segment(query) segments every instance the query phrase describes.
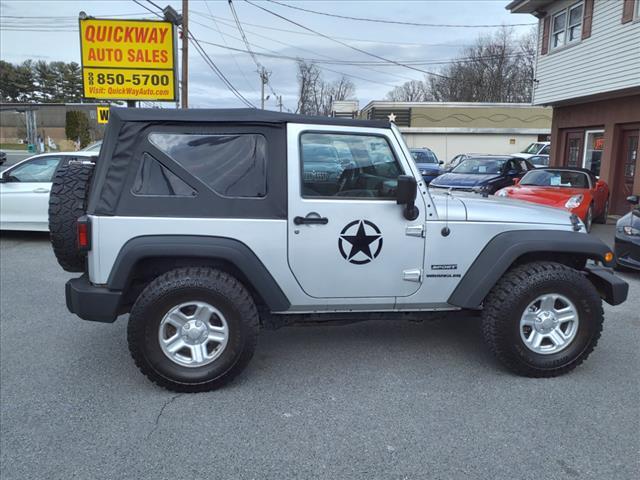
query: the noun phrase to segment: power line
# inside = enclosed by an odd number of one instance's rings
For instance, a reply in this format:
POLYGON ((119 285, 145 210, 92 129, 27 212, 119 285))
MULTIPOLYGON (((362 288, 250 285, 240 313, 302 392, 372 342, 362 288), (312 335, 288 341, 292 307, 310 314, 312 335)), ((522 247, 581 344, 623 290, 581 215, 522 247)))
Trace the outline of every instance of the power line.
MULTIPOLYGON (((392 45, 411 46, 444 47, 462 47, 469 46, 472 44, 432 43, 408 42, 396 42, 385 40, 378 40, 349 37, 339 36, 334 36, 334 38, 343 40, 368 43, 392 45)), ((288 29, 280 28, 251 23, 245 21, 243 25, 247 25, 261 29, 294 34, 301 36, 316 36, 314 33, 304 32, 288 29)), ((212 16, 225 25, 230 26, 234 20, 218 16, 212 16)), ((206 14, 192 9, 191 13, 205 17, 210 17, 206 14)), ((246 32, 255 33, 247 29, 245 29, 246 32)))
MULTIPOLYGON (((364 66, 392 66, 384 62, 376 62, 349 60, 336 60, 308 57, 285 55, 275 51, 259 47, 272 53, 254 52, 255 56, 261 56, 267 58, 280 59, 296 61, 304 61, 312 63, 321 64, 351 66, 359 67, 364 66)), ((423 60, 407 61, 407 63, 415 65, 444 65, 467 61, 506 57, 509 58, 516 58, 522 55, 518 54, 505 55, 499 54, 487 56, 475 57, 462 57, 454 59, 432 60, 423 60)), ((223 49, 241 53, 249 53, 248 50, 224 45, 213 42, 201 40, 201 42, 223 49)), ((230 36, 232 39, 237 37, 230 36)))
POLYGON ((163 18, 163 16, 152 10, 144 4, 138 0, 133 0, 133 2, 137 4, 146 10, 158 17, 163 18))
MULTIPOLYGON (((22 16, 6 15, 2 15, 2 19, 10 18, 13 19, 35 19, 52 20, 75 19, 77 22, 77 17, 73 16, 22 16)), ((107 14, 106 17, 119 17, 136 16, 147 15, 140 13, 122 13, 120 14, 107 14)), ((102 16, 98 18, 103 18, 102 16)))
POLYGON ((432 27, 455 28, 492 28, 506 26, 531 26, 537 24, 531 23, 501 24, 436 24, 412 22, 388 20, 348 16, 317 11, 296 6, 287 4, 274 0, 266 0, 275 4, 292 9, 324 16, 349 20, 400 25, 409 26, 432 27))
MULTIPOLYGON (((243 28, 244 31, 261 38, 298 50, 308 52, 314 55, 317 55, 322 57, 340 62, 340 60, 334 57, 298 46, 287 43, 243 28)), ((403 80, 412 80, 412 78, 387 72, 383 72, 366 66, 354 65, 358 68, 393 77, 403 80)), ((242 40, 228 34, 223 34, 237 40, 242 40)), ((199 23, 200 22, 194 22, 208 28, 209 27, 199 23)), ((230 25, 225 25, 230 28, 230 25)), ((254 46, 256 45, 252 44, 250 45, 254 46)), ((225 42, 227 46, 229 45, 225 42)), ((261 48, 265 47, 258 47, 261 48)))
POLYGON ((236 23, 238 30, 247 49, 257 67, 261 82, 261 108, 264 109, 265 96, 264 95, 264 89, 265 85, 269 87, 269 89, 276 99, 279 97, 272 86, 269 82, 271 74, 258 60, 254 53, 251 49, 251 45, 246 36, 243 29, 238 15, 232 0, 228 0, 228 4, 236 23))
MULTIPOLYGON (((364 81, 370 83, 391 87, 395 87, 395 85, 376 81, 355 75, 331 69, 323 65, 315 64, 320 68, 327 71, 338 74, 364 81)), ((261 47, 261 48, 272 53, 268 53, 256 52, 256 55, 275 59, 293 61, 297 62, 306 59, 299 57, 283 56, 277 52, 261 47)), ((244 50, 232 47, 228 47, 212 42, 201 40, 202 43, 229 50, 241 52, 247 52, 244 50)))
POLYGON ((257 59, 255 55, 251 50, 250 45, 246 36, 243 30, 238 16, 233 3, 232 0, 229 0, 228 3, 233 16, 237 27, 239 32, 248 52, 259 70, 263 67, 257 59))
MULTIPOLYGON (((253 104, 244 97, 227 78, 215 63, 211 59, 209 56, 192 33, 188 31, 183 31, 183 35, 187 35, 187 37, 208 66, 219 78, 236 97, 248 106, 252 108, 257 108, 253 104)), ((164 18, 156 12, 148 8, 148 7, 137 0, 132 0, 137 4, 141 6, 158 17, 164 18)), ((150 3, 158 8, 156 4, 150 0, 146 0, 150 3)))
POLYGON ((289 19, 279 14, 254 3, 249 0, 244 0, 249 4, 264 11, 285 21, 293 24, 303 29, 314 33, 319 36, 344 46, 351 49, 380 60, 413 70, 426 74, 443 78, 449 78, 443 75, 428 71, 386 58, 351 45, 314 30, 299 23, 289 19))
MULTIPOLYGON (((224 43, 227 47, 229 46, 225 38, 225 36, 220 29, 218 23, 212 14, 208 1, 209 0, 205 0, 205 5, 210 15, 215 27, 224 43)), ((237 61, 236 56, 231 56, 238 70, 244 79, 249 89, 253 88, 250 82, 242 69, 237 61)), ((199 22, 194 22, 197 23, 199 22)), ((257 96, 257 91, 256 94, 257 96)))
POLYGON ((254 105, 241 94, 226 77, 222 72, 212 60, 200 44, 198 40, 191 34, 188 34, 190 42, 192 43, 205 62, 223 82, 233 94, 250 108, 256 108, 256 106, 254 105))
POLYGON ((163 8, 158 5, 158 4, 151 0, 147 0, 148 4, 149 3, 155 7, 159 10, 163 11, 163 8))

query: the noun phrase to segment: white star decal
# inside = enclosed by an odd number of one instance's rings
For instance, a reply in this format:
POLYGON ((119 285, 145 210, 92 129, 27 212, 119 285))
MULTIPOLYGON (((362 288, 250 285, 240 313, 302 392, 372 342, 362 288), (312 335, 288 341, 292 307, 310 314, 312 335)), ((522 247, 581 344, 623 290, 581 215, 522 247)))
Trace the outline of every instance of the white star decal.
POLYGON ((395 122, 396 118, 396 116, 393 112, 388 115, 388 118, 390 122, 395 122))

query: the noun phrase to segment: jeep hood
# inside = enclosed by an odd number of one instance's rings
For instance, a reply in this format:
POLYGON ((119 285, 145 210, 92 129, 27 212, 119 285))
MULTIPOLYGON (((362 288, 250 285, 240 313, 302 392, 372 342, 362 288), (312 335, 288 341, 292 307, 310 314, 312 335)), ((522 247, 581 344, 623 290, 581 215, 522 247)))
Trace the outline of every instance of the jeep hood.
POLYGON ((494 196, 484 197, 479 194, 453 194, 465 205, 468 221, 543 224, 571 226, 570 212, 564 209, 547 207, 523 201, 494 196))

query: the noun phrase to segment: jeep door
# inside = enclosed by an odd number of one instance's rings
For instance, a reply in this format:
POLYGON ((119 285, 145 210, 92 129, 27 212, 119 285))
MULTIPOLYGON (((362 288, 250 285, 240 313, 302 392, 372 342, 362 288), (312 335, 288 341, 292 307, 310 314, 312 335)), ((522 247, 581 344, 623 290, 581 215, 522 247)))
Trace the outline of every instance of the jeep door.
POLYGON ((403 214, 403 207, 396 203, 397 176, 404 174, 415 176, 391 131, 384 129, 366 129, 352 127, 316 126, 288 124, 288 255, 290 268, 301 287, 309 296, 317 298, 372 297, 394 297, 411 295, 420 288, 424 249, 422 231, 425 221, 423 199, 418 195, 417 204, 421 214, 414 221, 408 221, 403 214))

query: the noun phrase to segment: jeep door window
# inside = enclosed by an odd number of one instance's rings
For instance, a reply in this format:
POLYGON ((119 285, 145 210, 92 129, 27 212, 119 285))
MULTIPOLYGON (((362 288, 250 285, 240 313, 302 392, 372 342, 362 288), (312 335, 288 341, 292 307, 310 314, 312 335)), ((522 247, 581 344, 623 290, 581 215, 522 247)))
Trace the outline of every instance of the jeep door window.
POLYGON ((267 141, 261 134, 187 134, 153 133, 148 136, 150 142, 219 195, 230 197, 264 197, 267 193, 267 141))
POLYGON ((33 159, 25 162, 8 171, 4 174, 5 178, 9 178, 14 181, 21 182, 51 182, 56 169, 60 161, 60 157, 47 156, 33 159))
POLYGON ((302 195, 307 198, 322 197, 394 198, 397 185, 397 177, 403 173, 388 142, 384 137, 371 135, 356 135, 329 133, 303 133, 300 140, 302 169, 302 195), (351 160, 345 162, 345 157, 351 160))

